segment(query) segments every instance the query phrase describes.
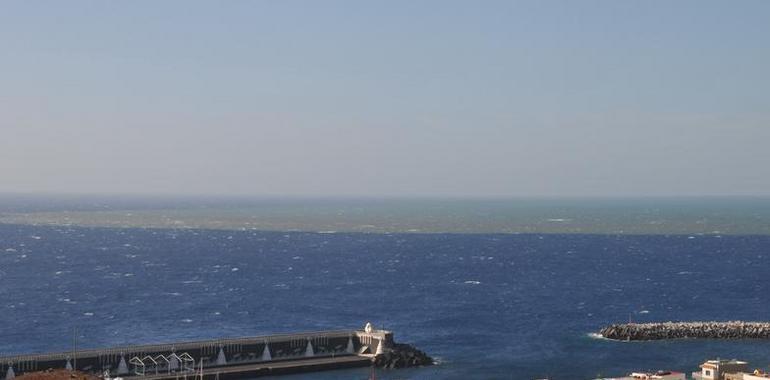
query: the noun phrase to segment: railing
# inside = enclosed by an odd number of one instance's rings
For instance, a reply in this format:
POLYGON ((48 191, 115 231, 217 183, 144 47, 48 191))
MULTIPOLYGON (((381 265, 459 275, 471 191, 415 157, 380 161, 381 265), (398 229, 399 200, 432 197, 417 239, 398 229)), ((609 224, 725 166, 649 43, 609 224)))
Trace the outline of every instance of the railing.
POLYGON ((334 330, 330 331, 324 331, 282 334, 237 338, 194 341, 163 344, 139 345, 133 345, 102 349, 92 349, 73 352, 63 352, 40 354, 32 354, 0 357, 0 363, 12 363, 49 361, 75 359, 114 355, 127 355, 131 353, 147 353, 160 352, 187 351, 204 347, 216 346, 239 345, 270 343, 291 340, 321 338, 345 338, 357 335, 358 330, 334 330))

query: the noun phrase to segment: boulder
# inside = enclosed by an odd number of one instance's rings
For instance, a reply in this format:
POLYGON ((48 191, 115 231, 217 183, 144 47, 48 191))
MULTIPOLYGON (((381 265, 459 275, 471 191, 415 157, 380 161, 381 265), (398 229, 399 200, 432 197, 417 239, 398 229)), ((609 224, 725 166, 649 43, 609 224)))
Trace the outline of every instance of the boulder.
POLYGON ((374 366, 380 368, 400 368, 424 366, 435 364, 434 363, 433 359, 423 352, 408 344, 400 344, 396 343, 389 349, 374 358, 374 366))

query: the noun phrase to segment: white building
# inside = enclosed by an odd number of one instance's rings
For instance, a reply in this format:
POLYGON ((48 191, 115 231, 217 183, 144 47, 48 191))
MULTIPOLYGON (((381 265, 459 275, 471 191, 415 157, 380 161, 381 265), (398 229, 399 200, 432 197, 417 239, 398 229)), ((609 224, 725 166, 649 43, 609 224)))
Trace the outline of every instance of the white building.
POLYGON ((634 372, 627 376, 618 378, 612 378, 600 379, 603 380, 686 380, 686 376, 684 373, 667 371, 659 371, 654 373, 638 372, 634 372))
POLYGON ((748 369, 748 363, 744 361, 739 361, 734 359, 732 360, 709 360, 700 365, 701 371, 692 373, 693 380, 725 380, 727 374, 745 373, 748 369))
POLYGON ((743 373, 741 379, 742 380, 766 380, 770 379, 770 374, 764 372, 760 370, 756 370, 752 373, 743 373))

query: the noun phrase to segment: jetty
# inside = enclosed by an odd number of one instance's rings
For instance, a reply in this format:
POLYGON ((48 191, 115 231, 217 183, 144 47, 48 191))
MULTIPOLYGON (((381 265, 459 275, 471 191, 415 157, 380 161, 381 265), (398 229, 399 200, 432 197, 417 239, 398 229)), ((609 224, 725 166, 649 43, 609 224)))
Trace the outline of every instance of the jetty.
POLYGON ((770 339, 770 322, 750 322, 738 321, 718 322, 713 321, 709 322, 671 322, 649 323, 633 323, 615 324, 602 328, 599 334, 603 337, 608 339, 630 341, 643 341, 690 338, 701 339, 770 339))
POLYGON ((374 329, 368 322, 364 330, 337 330, 226 339, 220 339, 151 345, 142 345, 52 353, 0 357, 0 380, 11 380, 24 373, 61 369, 74 370, 104 378, 129 378, 137 380, 165 380, 185 378, 208 380, 251 378, 266 375, 274 375, 368 366, 397 367, 408 365, 424 365, 433 363, 428 356, 408 345, 396 344, 390 331, 374 329))

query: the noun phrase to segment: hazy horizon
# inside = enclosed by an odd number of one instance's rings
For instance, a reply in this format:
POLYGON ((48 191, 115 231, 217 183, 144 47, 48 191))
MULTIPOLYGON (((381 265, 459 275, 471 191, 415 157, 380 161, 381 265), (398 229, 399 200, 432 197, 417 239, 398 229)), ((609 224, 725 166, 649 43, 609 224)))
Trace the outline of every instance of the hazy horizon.
POLYGON ((0 193, 332 197, 434 197, 469 198, 552 197, 770 196, 770 98, 765 93, 770 86, 770 25, 766 21, 770 3, 762 1, 727 2, 713 1, 649 2, 488 1, 481 4, 457 1, 395 2, 305 1, 225 3, 191 2, 44 2, 8 1, 0 9, 0 166, 0 193))
POLYGON ((56 228, 85 227, 261 231, 340 233, 409 233, 512 234, 528 233, 642 235, 770 235, 770 198, 701 197, 697 198, 550 198, 468 199, 410 198, 307 198, 167 197, 153 198, 131 197, 4 197, 0 196, 0 224, 51 226, 56 228))

